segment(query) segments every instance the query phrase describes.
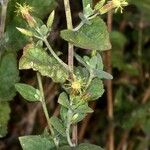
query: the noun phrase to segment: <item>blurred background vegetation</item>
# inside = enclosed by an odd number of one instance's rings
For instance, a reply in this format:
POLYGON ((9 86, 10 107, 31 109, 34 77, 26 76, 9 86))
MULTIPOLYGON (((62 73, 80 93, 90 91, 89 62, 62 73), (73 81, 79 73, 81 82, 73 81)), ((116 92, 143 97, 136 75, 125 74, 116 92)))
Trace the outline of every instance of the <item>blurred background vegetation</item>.
MULTIPOLYGON (((111 54, 112 62, 112 73, 114 78, 112 82, 112 88, 113 92, 112 97, 114 105, 114 118, 111 123, 114 129, 114 139, 115 150, 148 150, 150 147, 150 0, 128 0, 129 4, 124 10, 122 14, 119 13, 113 14, 112 32, 110 34, 112 46, 111 54)), ((22 135, 35 134, 41 133, 46 124, 44 115, 39 104, 31 104, 23 101, 21 96, 17 95, 14 86, 15 83, 20 81, 32 85, 36 85, 36 79, 35 72, 31 71, 19 71, 17 66, 19 58, 22 54, 22 49, 29 40, 16 30, 16 26, 23 27, 26 25, 24 20, 17 16, 15 12, 15 8, 16 2, 21 3, 25 2, 35 8, 33 14, 45 21, 52 10, 56 8, 55 20, 53 26, 52 35, 49 39, 56 51, 59 50, 64 61, 67 61, 67 43, 62 40, 59 35, 61 30, 66 28, 66 21, 63 3, 63 0, 9 0, 8 5, 5 33, 0 40, 0 150, 17 150, 21 149, 17 138, 22 135)), ((106 91, 99 101, 91 103, 91 106, 96 110, 93 114, 86 117, 83 122, 79 122, 79 141, 88 141, 106 148, 110 126, 110 122, 107 116, 107 96, 106 91)), ((48 105, 50 114, 58 115, 59 109, 57 102, 58 95, 61 91, 60 85, 53 83, 49 78, 44 78, 44 87, 46 96, 48 100, 48 105)), ((75 27, 80 21, 78 13, 82 11, 82 0, 72 0, 71 3, 73 22, 75 27)), ((80 53, 88 53, 77 48, 75 49, 80 53)), ((107 22, 107 16, 105 15, 101 17, 107 22)), ((94 4, 99 0, 94 0, 94 4)))

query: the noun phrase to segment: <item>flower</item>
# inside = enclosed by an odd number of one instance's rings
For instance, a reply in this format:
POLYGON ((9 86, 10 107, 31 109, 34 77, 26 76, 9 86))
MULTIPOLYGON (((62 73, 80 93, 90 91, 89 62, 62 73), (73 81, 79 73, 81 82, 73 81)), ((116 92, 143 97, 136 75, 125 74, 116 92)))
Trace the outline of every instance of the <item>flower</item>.
MULTIPOLYGON (((115 12, 117 12, 119 8, 120 9, 122 14, 123 10, 123 6, 124 7, 128 5, 128 2, 125 0, 110 0, 112 1, 108 1, 105 5, 101 6, 98 10, 100 14, 104 14, 111 10, 112 9, 116 8, 115 9, 115 12)), ((100 6, 98 5, 94 8, 98 9, 96 7, 100 6)), ((105 0, 103 3, 104 5, 105 0)))
POLYGON ((67 84, 65 84, 65 88, 70 90, 70 91, 73 95, 76 94, 81 94, 84 87, 85 87, 85 83, 84 79, 81 78, 81 77, 74 75, 73 76, 73 80, 69 81, 69 83, 67 84))
POLYGON ((16 3, 16 7, 17 11, 16 9, 17 14, 21 14, 23 18, 27 21, 30 27, 34 27, 36 23, 35 19, 30 15, 31 14, 29 13, 33 11, 33 7, 30 6, 25 3, 22 5, 18 3, 16 3))
POLYGON ((126 0, 114 0, 112 1, 113 3, 115 9, 116 7, 115 12, 119 11, 118 10, 119 8, 122 14, 123 11, 123 7, 124 7, 128 5, 128 1, 127 3, 126 0))

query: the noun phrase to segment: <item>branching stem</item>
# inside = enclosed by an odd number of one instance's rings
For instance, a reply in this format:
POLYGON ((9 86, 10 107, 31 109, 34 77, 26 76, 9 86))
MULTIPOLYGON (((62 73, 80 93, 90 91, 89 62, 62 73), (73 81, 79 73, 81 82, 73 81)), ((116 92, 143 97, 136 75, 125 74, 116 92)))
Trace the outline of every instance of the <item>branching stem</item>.
MULTIPOLYGON (((72 20, 70 5, 70 4, 69 0, 64 0, 64 4, 66 17, 67 24, 67 28, 71 30, 73 29, 72 20)), ((73 78, 73 70, 74 60, 73 62, 74 58, 73 60, 74 54, 74 48, 72 44, 70 43, 68 43, 68 63, 70 71, 71 71, 70 78, 73 78)), ((78 140, 77 136, 78 138, 77 131, 77 125, 73 125, 72 138, 73 143, 76 145, 77 145, 78 140)))
POLYGON ((48 39, 45 39, 43 40, 50 52, 54 57, 65 69, 69 71, 69 69, 68 65, 63 62, 56 54, 53 50, 52 48, 47 40, 48 39))

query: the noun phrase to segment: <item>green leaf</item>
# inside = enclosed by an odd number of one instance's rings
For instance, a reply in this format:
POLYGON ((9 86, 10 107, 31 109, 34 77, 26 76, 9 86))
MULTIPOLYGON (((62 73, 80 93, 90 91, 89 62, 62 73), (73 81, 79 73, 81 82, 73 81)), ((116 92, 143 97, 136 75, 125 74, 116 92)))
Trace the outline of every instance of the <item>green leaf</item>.
POLYGON ((99 10, 105 3, 106 0, 101 0, 98 2, 97 3, 94 7, 95 10, 99 10))
POLYGON ((13 20, 9 22, 11 23, 7 25, 6 28, 5 37, 6 41, 6 45, 7 47, 11 47, 10 51, 19 51, 17 50, 22 49, 25 44, 27 44, 27 41, 28 43, 30 37, 28 37, 24 35, 15 28, 17 27, 26 28, 26 24, 24 20, 23 19, 18 17, 19 16, 15 16, 13 20))
POLYGON ((14 53, 6 52, 1 56, 0 65, 0 101, 8 101, 12 100, 16 93, 16 91, 14 85, 15 83, 19 81, 19 72, 17 68, 17 66, 16 55, 14 53))
POLYGON ((47 22, 47 27, 50 29, 53 23, 54 19, 55 11, 51 11, 53 12, 49 15, 47 22))
POLYGON ((72 148, 68 145, 64 146, 62 146, 57 149, 59 150, 72 150, 72 148))
POLYGON ((98 62, 99 64, 99 61, 102 62, 101 59, 101 57, 98 57, 101 55, 98 56, 96 55, 94 56, 92 56, 89 61, 89 64, 92 69, 98 68, 97 67, 98 62), (98 59, 100 58, 100 60, 98 59))
POLYGON ((66 134, 65 129, 65 128, 62 121, 58 118, 54 116, 53 115, 50 119, 50 121, 52 125, 54 128, 55 129, 63 136, 65 137, 66 136, 65 132, 66 134))
POLYGON ((23 34, 27 36, 32 37, 33 35, 34 34, 30 31, 23 28, 16 27, 17 29, 18 30, 23 34))
POLYGON ((30 135, 32 136, 27 136, 19 137, 19 140, 23 149, 24 150, 50 150, 55 148, 55 146, 52 139, 39 135, 30 135))
POLYGON ((97 77, 101 79, 109 79, 109 80, 113 79, 113 76, 110 74, 102 70, 94 69, 93 74, 95 74, 95 77, 97 77))
POLYGON ((48 29, 46 25, 42 25, 40 28, 40 32, 41 32, 43 36, 47 36, 49 30, 48 29))
POLYGON ((82 0, 83 8, 84 10, 87 6, 88 5, 90 4, 91 8, 92 6, 92 0, 82 0))
POLYGON ((93 111, 88 105, 87 103, 84 104, 79 106, 75 111, 75 113, 86 113, 84 114, 88 113, 92 113, 93 111))
POLYGON ((91 113, 94 111, 87 105, 89 104, 85 103, 83 104, 82 104, 75 109, 74 112, 75 113, 72 118, 72 124, 75 124, 81 121, 82 119, 83 121, 83 117, 84 119, 87 113, 91 113))
POLYGON ((77 60, 78 61, 85 67, 88 68, 88 66, 84 60, 81 56, 75 53, 75 57, 77 60))
POLYGON ((78 146, 78 150, 105 150, 99 146, 87 143, 83 143, 78 146))
POLYGON ((84 10, 83 10, 85 18, 87 18, 93 14, 94 12, 91 5, 89 4, 88 3, 86 7, 84 7, 84 10))
POLYGON ((101 56, 98 54, 97 55, 90 58, 88 56, 84 56, 83 58, 81 57, 77 54, 75 54, 75 58, 84 66, 89 70, 90 73, 92 70, 94 77, 97 77, 101 79, 113 79, 113 76, 110 74, 104 71, 103 70, 103 64, 101 56))
POLYGON ((36 48, 32 47, 34 48, 31 48, 24 50, 24 53, 20 60, 19 65, 19 69, 31 69, 31 68, 36 71, 38 71, 44 76, 50 77, 52 78, 54 82, 61 82, 61 83, 65 82, 68 77, 68 73, 65 68, 64 68, 59 64, 58 64, 57 60, 53 57, 52 57, 46 53, 43 49, 35 47, 36 48))
POLYGON ((78 113, 74 115, 72 119, 72 124, 75 124, 79 122, 85 118, 86 114, 84 113, 78 113), (75 115, 76 115, 76 116, 75 117, 75 115))
POLYGON ((87 81, 89 76, 89 72, 85 67, 77 66, 79 67, 75 67, 74 71, 76 76, 82 79, 86 79, 84 80, 87 81))
POLYGON ((98 59, 97 64, 97 69, 103 70, 104 67, 102 58, 100 54, 98 52, 97 54, 97 61, 98 59))
POLYGON ((102 96, 102 95, 104 92, 104 87, 102 81, 98 78, 94 78, 96 79, 93 79, 89 87, 86 92, 86 93, 88 96, 88 101, 92 101, 97 99, 102 96))
POLYGON ((63 92, 59 95, 58 102, 58 103, 62 105, 67 108, 69 107, 69 102, 67 94, 64 92, 63 92))
POLYGON ((67 114, 68 110, 66 107, 62 106, 61 105, 60 111, 60 115, 62 120, 66 123, 67 122, 65 122, 67 118, 67 114))
POLYGON ((21 94, 23 98, 31 102, 36 102, 41 100, 41 98, 40 91, 37 89, 36 89, 33 87, 29 85, 20 83, 16 83, 18 84, 15 84, 15 87, 17 91, 21 94))
POLYGON ((10 111, 9 103, 7 102, 0 102, 0 138, 4 137, 5 135, 6 137, 7 131, 7 126, 10 116, 9 117, 10 111))
MULTIPOLYGON (((99 146, 87 143, 81 143, 80 145, 75 148, 75 150, 92 150, 90 149, 95 150, 105 150, 99 146)), ((58 149, 60 150, 72 150, 72 148, 71 147, 66 145, 67 146, 63 146, 58 149)))
POLYGON ((61 31, 61 36, 64 40, 68 41, 78 47, 85 49, 95 50, 99 50, 102 51, 107 50, 111 48, 111 45, 109 39, 109 34, 107 30, 107 26, 106 25, 101 18, 97 17, 91 20, 91 24, 85 24, 77 31, 65 30, 61 31))

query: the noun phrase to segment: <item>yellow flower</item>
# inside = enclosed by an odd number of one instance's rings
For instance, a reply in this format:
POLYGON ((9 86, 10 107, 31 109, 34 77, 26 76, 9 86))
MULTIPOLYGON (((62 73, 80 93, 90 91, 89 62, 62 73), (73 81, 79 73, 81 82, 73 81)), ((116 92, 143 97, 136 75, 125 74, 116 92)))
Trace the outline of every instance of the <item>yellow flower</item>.
POLYGON ((33 10, 33 7, 30 6, 25 3, 22 5, 18 3, 16 3, 16 7, 17 11, 16 9, 17 14, 21 14, 23 18, 27 21, 30 27, 34 27, 36 23, 36 22, 32 16, 31 17, 30 12, 34 11, 33 10))
POLYGON ((81 86, 81 80, 76 80, 71 83, 71 88, 75 91, 80 91, 81 89, 82 84, 81 86))
POLYGON ((115 8, 116 8, 115 11, 115 12, 119 11, 117 10, 120 9, 122 14, 123 10, 123 7, 127 6, 128 4, 129 3, 125 1, 127 0, 114 0, 112 1, 115 8))
POLYGON ((106 13, 112 9, 113 9, 115 8, 115 12, 117 12, 119 8, 120 9, 122 14, 123 10, 123 7, 127 6, 128 4, 129 3, 125 1, 127 0, 112 0, 110 1, 109 1, 99 9, 100 14, 102 14, 106 13))
POLYGON ((71 81, 70 80, 68 84, 65 84, 65 88, 70 90, 70 91, 73 95, 76 94, 81 94, 83 89, 85 85, 84 79, 81 78, 74 75, 73 74, 73 79, 71 81))

